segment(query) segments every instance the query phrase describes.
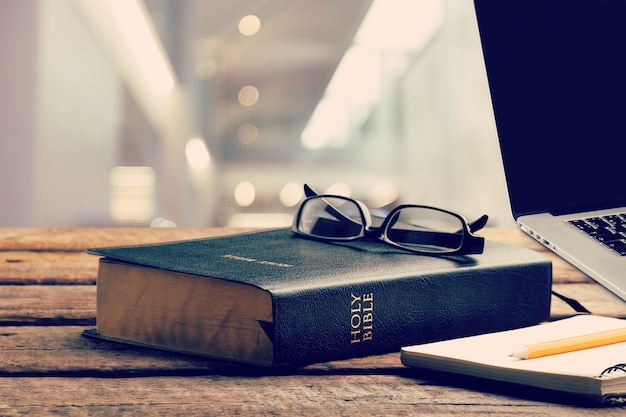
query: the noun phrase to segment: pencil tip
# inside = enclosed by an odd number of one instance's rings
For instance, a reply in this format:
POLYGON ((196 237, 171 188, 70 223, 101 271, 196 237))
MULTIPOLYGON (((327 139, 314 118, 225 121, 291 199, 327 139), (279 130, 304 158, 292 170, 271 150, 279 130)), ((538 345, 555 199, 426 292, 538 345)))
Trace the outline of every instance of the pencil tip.
POLYGON ((513 352, 509 354, 509 357, 511 357, 519 359, 528 359, 528 352, 526 351, 516 351, 518 352, 513 352))

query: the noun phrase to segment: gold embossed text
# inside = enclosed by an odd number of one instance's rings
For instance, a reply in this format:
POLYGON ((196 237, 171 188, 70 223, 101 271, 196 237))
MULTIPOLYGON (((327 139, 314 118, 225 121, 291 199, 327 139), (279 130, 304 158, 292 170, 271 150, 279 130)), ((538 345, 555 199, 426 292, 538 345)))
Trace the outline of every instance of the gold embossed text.
POLYGON ((374 309, 373 305, 374 293, 367 293, 356 295, 351 292, 350 315, 350 336, 351 344, 373 341, 373 325, 374 309))

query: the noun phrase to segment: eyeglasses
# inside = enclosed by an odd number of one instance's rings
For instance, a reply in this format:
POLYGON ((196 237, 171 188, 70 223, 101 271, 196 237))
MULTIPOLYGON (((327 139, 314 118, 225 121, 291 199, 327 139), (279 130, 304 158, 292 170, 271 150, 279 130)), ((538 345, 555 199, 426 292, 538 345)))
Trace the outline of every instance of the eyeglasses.
POLYGON ((470 224, 462 216, 449 211, 433 207, 407 204, 398 206, 383 217, 371 215, 367 207, 361 201, 338 195, 317 195, 309 186, 305 185, 305 193, 307 197, 301 204, 296 214, 291 228, 294 233, 309 238, 331 241, 349 241, 363 238, 370 239, 378 239, 392 246, 417 254, 442 255, 481 254, 484 248, 484 238, 472 234, 486 225, 489 216, 484 215, 470 224))

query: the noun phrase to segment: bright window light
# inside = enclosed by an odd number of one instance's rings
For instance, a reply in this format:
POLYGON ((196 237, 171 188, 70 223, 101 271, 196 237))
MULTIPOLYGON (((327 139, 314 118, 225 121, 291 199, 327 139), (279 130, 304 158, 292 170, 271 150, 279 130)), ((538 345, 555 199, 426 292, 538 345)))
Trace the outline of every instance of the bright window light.
POLYGON ((341 147, 347 143, 350 126, 361 124, 367 116, 370 108, 380 95, 382 79, 381 68, 381 60, 379 54, 371 48, 360 46, 353 46, 346 53, 340 63, 325 93, 325 97, 319 103, 301 137, 302 144, 309 149, 316 149, 328 146, 341 147))
POLYGON ((145 223, 150 221, 154 217, 155 205, 154 201, 156 184, 156 177, 155 172, 152 168, 143 166, 117 166, 112 169, 110 173, 110 183, 111 187, 110 204, 110 214, 113 221, 120 223, 145 223))
POLYGON ((353 45, 347 50, 337 68, 324 94, 324 99, 320 101, 301 137, 301 144, 310 149, 315 149, 332 146, 343 146, 347 144, 352 127, 362 125, 381 96, 383 82, 383 78, 390 79, 399 75, 405 70, 409 62, 409 54, 424 47, 441 26, 444 16, 444 0, 375 0, 363 21, 355 37, 353 45))
POLYGON ((306 148, 313 149, 318 149, 333 144, 338 147, 344 142, 347 137, 350 123, 349 107, 342 101, 334 97, 328 97, 321 100, 315 110, 311 118, 309 123, 301 135, 301 142, 306 148))
POLYGON ((341 61, 327 89, 326 94, 330 96, 338 97, 346 103, 351 103, 358 104, 363 103, 370 104, 380 96, 381 86, 381 58, 379 53, 375 50, 367 46, 355 45, 348 49, 341 61))
POLYGON ((444 0, 375 0, 369 10, 355 37, 355 43, 369 46, 384 51, 402 51, 406 52, 418 50, 426 44, 442 24, 444 13, 444 0))
POLYGON ((143 75, 154 92, 160 95, 170 94, 174 87, 174 79, 158 37, 153 27, 143 4, 135 0, 108 0, 102 3, 109 8, 113 16, 115 24, 124 39, 134 55, 143 75))
POLYGON ((366 118, 372 105, 379 99, 381 92, 382 76, 380 55, 372 49, 364 46, 353 46, 346 53, 340 63, 325 93, 325 97, 319 103, 301 137, 302 145, 310 149, 316 149, 328 146, 339 147, 345 146, 347 142, 351 125, 360 125, 366 118))

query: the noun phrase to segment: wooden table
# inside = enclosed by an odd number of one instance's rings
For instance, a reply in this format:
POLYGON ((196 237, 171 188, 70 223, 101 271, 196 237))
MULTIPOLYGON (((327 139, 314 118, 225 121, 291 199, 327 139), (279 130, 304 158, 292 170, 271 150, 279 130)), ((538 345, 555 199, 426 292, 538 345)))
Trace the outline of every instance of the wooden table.
MULTIPOLYGON (((64 228, 0 228, 0 416, 21 415, 151 415, 334 415, 357 416, 382 415, 499 415, 511 414, 557 416, 624 415, 626 408, 594 408, 565 399, 544 397, 543 393, 515 390, 495 384, 486 385, 421 375, 401 365, 398 353, 351 360, 317 364, 294 370, 262 373, 247 368, 194 357, 128 346, 81 337, 81 332, 95 326, 97 258, 82 252, 91 247, 165 241, 231 233, 241 230, 227 229, 64 228)), ((486 229, 483 234, 490 239, 531 247, 554 258, 554 290, 579 301, 594 313, 626 318, 626 304, 515 229, 486 229)), ((555 297, 551 314, 555 318, 571 315, 573 310, 555 297)))

